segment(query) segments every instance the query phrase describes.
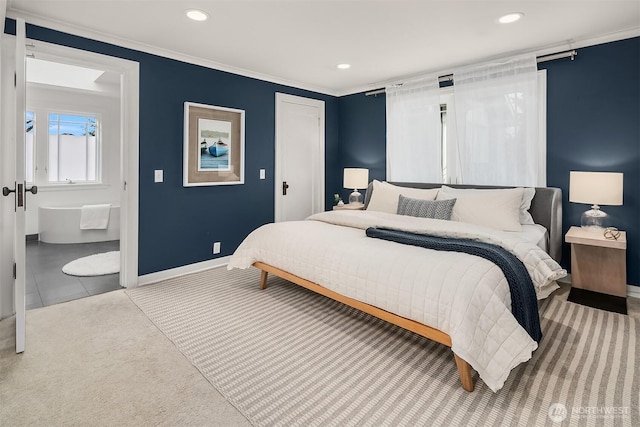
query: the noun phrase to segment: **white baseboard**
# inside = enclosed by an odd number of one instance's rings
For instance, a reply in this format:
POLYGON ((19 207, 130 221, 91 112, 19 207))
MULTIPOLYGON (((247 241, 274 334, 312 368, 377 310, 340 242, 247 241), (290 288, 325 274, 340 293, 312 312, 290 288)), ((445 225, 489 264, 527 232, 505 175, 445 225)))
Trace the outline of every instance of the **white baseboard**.
POLYGON ((223 257, 187 265, 144 275, 138 277, 138 286, 142 286, 177 277, 214 268, 226 266, 230 260, 230 256, 223 257))
POLYGON ((627 285, 627 296, 629 297, 640 298, 640 286, 631 285, 627 285))
MULTIPOLYGON (((629 297, 640 298, 640 286, 631 285, 627 285, 627 296, 629 297)), ((558 282, 571 284, 571 274, 567 274, 567 276, 558 280, 558 282)))

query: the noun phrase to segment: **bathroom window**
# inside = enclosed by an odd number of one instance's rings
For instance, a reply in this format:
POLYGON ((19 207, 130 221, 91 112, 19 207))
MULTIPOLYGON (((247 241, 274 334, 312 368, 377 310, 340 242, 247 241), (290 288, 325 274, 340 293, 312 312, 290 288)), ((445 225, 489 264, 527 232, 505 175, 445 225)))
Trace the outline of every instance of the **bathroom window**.
POLYGON ((55 113, 49 113, 48 118, 49 131, 47 176, 50 183, 94 183, 100 181, 100 156, 99 123, 96 115, 90 115, 55 113))
POLYGON ((35 123, 35 113, 30 111, 26 111, 25 136, 25 179, 27 183, 34 183, 35 159, 35 130, 36 132, 35 123))

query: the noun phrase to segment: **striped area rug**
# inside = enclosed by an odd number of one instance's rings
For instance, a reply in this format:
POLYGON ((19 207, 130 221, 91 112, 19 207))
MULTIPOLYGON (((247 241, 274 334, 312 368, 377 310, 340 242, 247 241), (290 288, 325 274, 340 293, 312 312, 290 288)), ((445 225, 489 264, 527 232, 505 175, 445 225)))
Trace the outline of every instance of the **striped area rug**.
POLYGON ((270 275, 268 289, 259 290, 259 272, 255 269, 242 271, 219 268, 127 291, 132 300, 223 395, 256 426, 338 426, 361 425, 379 426, 456 425, 640 425, 640 378, 638 333, 640 322, 632 318, 550 298, 542 306, 543 341, 531 360, 513 370, 503 389, 494 394, 476 377, 476 389, 472 394, 462 390, 450 349, 270 275))

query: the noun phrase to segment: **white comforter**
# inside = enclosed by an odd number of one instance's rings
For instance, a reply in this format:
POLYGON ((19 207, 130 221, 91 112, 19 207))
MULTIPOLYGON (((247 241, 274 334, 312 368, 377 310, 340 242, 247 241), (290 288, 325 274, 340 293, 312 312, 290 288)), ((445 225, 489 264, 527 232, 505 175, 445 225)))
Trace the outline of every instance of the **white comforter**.
POLYGON ((448 237, 469 238, 500 245, 514 254, 523 262, 531 276, 539 298, 544 297, 557 288, 556 280, 566 275, 565 271, 538 246, 504 232, 464 223, 402 216, 378 212, 333 211, 314 215, 306 220, 265 225, 252 232, 236 250, 227 268, 247 268, 257 261, 271 265, 344 295, 443 331, 451 337, 453 351, 468 362, 493 391, 500 390, 513 367, 529 359, 538 345, 518 323, 512 314, 509 286, 500 268, 485 259, 462 253, 437 251, 366 237, 364 229, 375 226, 448 237))

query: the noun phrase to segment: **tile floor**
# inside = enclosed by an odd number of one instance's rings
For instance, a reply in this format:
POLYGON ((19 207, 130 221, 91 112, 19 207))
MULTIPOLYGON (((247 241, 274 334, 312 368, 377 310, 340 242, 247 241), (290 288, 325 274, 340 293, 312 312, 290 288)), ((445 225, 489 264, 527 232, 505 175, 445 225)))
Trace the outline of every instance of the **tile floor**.
POLYGON ((31 309, 55 304, 119 289, 119 274, 87 277, 70 276, 63 273, 61 269, 67 263, 81 257, 103 252, 119 250, 119 241, 115 241, 75 244, 50 244, 32 240, 27 242, 26 249, 26 308, 31 309))

